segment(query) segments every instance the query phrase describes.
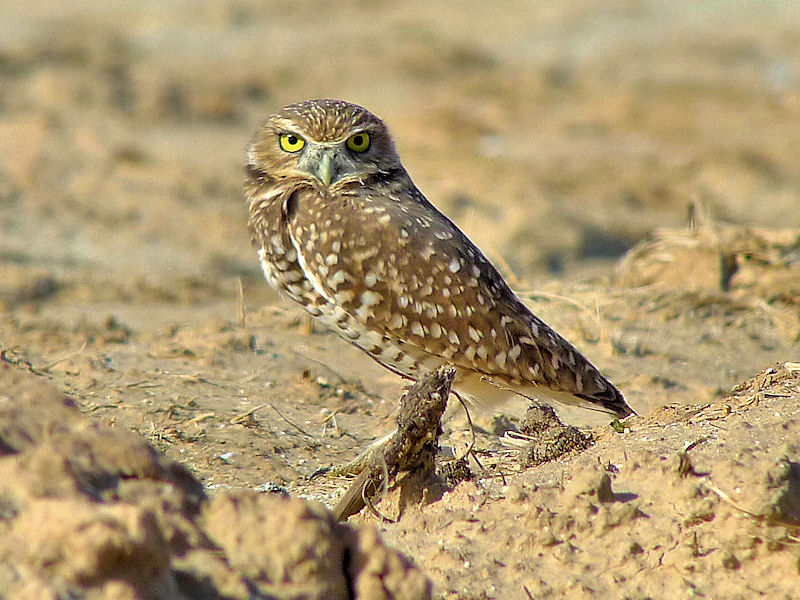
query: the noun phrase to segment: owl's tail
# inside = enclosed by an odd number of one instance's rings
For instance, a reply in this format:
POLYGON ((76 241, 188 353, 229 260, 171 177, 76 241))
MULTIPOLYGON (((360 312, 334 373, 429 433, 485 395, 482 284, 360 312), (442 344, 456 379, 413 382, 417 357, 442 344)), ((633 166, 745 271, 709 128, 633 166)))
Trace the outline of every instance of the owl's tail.
POLYGON ((621 419, 638 414, 628 405, 620 391, 609 383, 604 393, 600 393, 593 395, 587 395, 578 393, 573 395, 590 404, 584 407, 612 414, 621 419))

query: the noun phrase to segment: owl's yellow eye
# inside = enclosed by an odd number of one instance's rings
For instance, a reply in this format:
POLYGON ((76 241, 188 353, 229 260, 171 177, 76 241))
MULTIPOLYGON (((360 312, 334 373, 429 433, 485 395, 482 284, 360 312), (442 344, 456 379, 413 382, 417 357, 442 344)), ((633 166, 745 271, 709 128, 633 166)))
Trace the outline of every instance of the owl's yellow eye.
POLYGON ((284 133, 280 135, 279 142, 282 150, 292 153, 297 152, 303 148, 305 144, 305 140, 302 138, 292 133, 284 133))
POLYGON ((348 148, 354 152, 361 153, 365 152, 370 147, 370 138, 369 133, 363 132, 351 136, 347 141, 348 148))

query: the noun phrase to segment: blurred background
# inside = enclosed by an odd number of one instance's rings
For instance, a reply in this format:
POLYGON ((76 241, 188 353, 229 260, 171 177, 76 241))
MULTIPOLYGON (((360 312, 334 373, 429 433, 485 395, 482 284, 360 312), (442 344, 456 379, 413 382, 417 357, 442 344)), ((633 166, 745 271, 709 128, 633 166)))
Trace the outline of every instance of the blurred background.
POLYGON ((800 227, 800 3, 789 1, 637 1, 491 3, 472 1, 173 1, 50 2, 5 0, 0 7, 0 261, 40 266, 57 274, 84 267, 110 274, 190 274, 204 278, 260 277, 246 231, 246 208, 240 192, 244 151, 259 120, 286 103, 314 97, 338 97, 364 105, 389 123, 403 160, 419 187, 494 259, 527 282, 614 260, 658 226, 686 226, 690 208, 713 220, 781 227, 800 227))

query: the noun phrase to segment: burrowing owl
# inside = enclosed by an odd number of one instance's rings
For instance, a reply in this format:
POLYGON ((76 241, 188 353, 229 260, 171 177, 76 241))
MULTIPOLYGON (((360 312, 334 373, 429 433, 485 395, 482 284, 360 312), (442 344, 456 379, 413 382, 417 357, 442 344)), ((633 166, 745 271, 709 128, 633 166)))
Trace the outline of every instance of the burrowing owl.
POLYGON ((457 372, 453 390, 479 405, 493 406, 516 395, 553 400, 626 417, 634 413, 618 390, 574 347, 529 310, 470 239, 422 195, 402 165, 388 129, 381 120, 363 108, 340 100, 314 100, 293 104, 267 119, 257 132, 248 152, 246 191, 250 206, 250 228, 266 278, 310 313, 388 369, 413 380, 445 363, 454 366, 457 372))

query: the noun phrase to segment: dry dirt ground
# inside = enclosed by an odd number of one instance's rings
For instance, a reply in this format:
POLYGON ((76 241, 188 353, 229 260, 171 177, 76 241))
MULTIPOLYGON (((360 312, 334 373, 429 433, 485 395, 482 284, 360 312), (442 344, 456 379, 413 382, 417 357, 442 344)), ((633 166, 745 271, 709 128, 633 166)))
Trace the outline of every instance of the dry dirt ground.
MULTIPOLYGON (((501 12, 487 2, 87 2, 4 1, 0 12, 0 598, 521 598, 797 598, 800 587, 800 218, 800 4, 792 2, 654 2, 531 3, 501 12), (593 434, 594 446, 538 466, 529 466, 497 435, 516 426, 525 407, 509 407, 506 416, 474 415, 478 428, 471 480, 432 485, 422 504, 401 506, 392 490, 376 508, 395 523, 366 512, 339 525, 314 501, 332 506, 350 483, 344 478, 310 477, 318 468, 345 462, 389 430, 404 383, 323 330, 264 285, 246 230, 246 208, 240 192, 244 149, 260 118, 287 102, 328 95, 363 104, 388 121, 407 168, 427 196, 471 235, 536 312, 584 351, 617 384, 640 415, 612 428, 602 416, 564 411, 561 417, 593 434)), ((462 415, 445 423, 445 453, 460 455, 471 438, 462 415)))

